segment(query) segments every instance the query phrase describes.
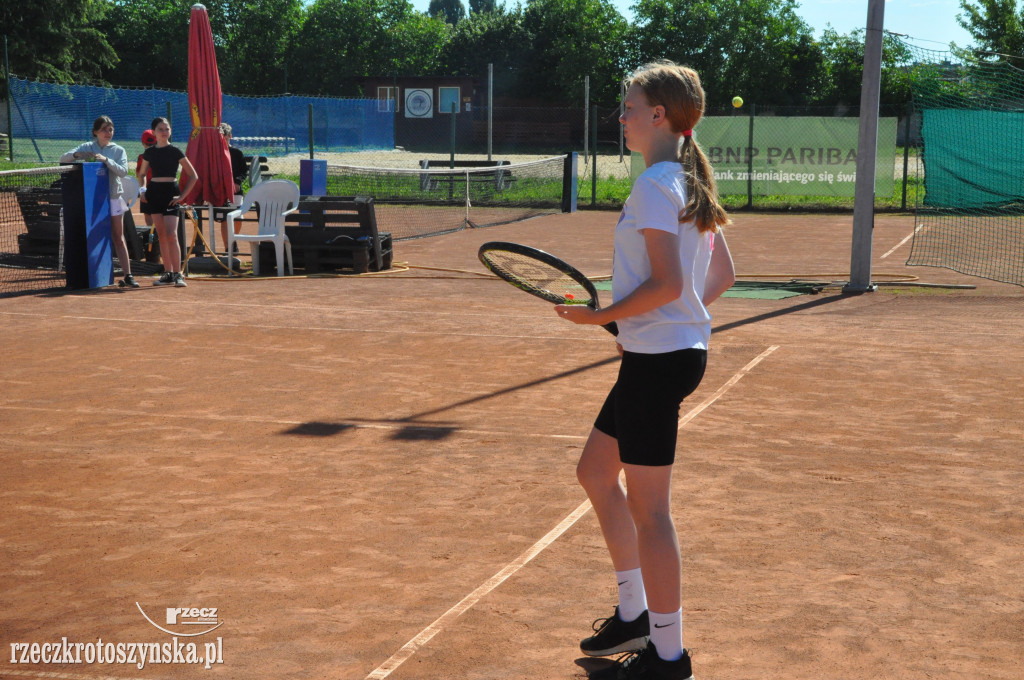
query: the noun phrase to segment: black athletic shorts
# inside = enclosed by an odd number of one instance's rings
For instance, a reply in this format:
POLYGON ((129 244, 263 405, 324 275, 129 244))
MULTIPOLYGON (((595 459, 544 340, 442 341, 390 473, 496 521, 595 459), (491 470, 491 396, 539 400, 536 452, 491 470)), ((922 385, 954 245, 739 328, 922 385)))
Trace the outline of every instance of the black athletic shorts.
POLYGON ((179 194, 179 187, 177 182, 149 182, 145 195, 146 201, 141 203, 141 209, 144 214, 152 214, 175 215, 179 214, 177 205, 170 206, 171 199, 179 194))
POLYGON ((674 462, 680 406, 684 398, 693 392, 701 382, 706 367, 707 351, 702 349, 685 349, 661 354, 623 353, 617 381, 611 390, 595 422, 595 428, 617 440, 621 462, 628 464, 650 466, 670 465, 674 462))

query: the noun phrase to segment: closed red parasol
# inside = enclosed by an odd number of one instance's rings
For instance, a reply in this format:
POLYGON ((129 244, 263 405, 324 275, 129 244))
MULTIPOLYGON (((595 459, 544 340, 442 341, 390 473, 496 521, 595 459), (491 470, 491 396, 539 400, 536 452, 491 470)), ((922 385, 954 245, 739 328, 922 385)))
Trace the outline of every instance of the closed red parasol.
POLYGON ((207 203, 214 206, 221 206, 230 202, 234 196, 230 157, 227 142, 219 132, 222 112, 222 94, 209 17, 204 4, 194 4, 191 9, 189 38, 188 95, 192 126, 192 131, 187 147, 186 154, 200 178, 192 192, 185 200, 192 205, 207 203))

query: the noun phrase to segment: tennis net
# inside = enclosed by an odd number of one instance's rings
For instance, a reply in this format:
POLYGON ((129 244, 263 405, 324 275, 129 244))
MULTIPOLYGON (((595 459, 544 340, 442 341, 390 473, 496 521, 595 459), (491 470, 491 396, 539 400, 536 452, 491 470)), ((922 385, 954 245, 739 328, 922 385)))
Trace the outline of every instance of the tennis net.
POLYGON ((962 56, 910 46, 914 67, 910 72, 914 104, 921 115, 922 160, 918 167, 923 178, 924 192, 918 191, 917 223, 907 264, 948 268, 969 275, 1024 286, 1024 185, 1019 164, 1024 152, 1024 72, 999 55, 983 59, 969 57, 959 64, 954 59, 962 56))
POLYGON ((327 194, 334 196, 371 196, 374 200, 377 223, 380 230, 390 232, 395 241, 458 231, 467 227, 484 227, 510 223, 545 214, 568 211, 575 194, 575 172, 572 155, 567 155, 514 164, 504 161, 456 161, 452 168, 450 160, 422 160, 419 168, 379 168, 332 164, 327 165, 327 194))
POLYGON ((61 185, 64 175, 72 167, 63 166, 20 170, 0 171, 0 296, 64 286, 65 281, 61 260, 62 256, 63 233, 61 219, 62 191, 61 185))

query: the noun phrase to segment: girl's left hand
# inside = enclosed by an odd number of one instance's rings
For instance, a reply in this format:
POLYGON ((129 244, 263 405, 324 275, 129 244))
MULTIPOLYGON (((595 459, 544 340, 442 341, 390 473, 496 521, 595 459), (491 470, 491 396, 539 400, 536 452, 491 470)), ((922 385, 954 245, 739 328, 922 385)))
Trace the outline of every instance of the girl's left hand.
POLYGON ((93 156, 93 160, 95 161, 104 162, 106 161, 106 157, 101 154, 94 154, 93 156))
POLYGON ((181 201, 181 197, 182 196, 178 195, 177 196, 173 196, 170 200, 169 204, 172 205, 179 205, 181 201))
POLYGON ((586 305, 563 305, 554 306, 555 313, 560 317, 577 324, 594 325, 598 324, 596 318, 597 312, 586 305))

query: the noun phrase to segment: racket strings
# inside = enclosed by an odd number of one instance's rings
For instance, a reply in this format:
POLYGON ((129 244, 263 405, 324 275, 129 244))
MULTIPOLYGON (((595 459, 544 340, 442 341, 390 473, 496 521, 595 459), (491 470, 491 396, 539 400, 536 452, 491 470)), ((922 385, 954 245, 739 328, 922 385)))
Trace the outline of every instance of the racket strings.
POLYGON ((591 304, 592 297, 581 284, 565 273, 533 258, 505 251, 490 251, 486 256, 494 272, 521 287, 529 288, 544 294, 546 298, 559 302, 567 302, 579 304, 591 304))

